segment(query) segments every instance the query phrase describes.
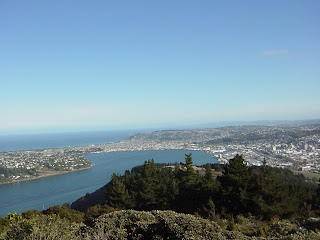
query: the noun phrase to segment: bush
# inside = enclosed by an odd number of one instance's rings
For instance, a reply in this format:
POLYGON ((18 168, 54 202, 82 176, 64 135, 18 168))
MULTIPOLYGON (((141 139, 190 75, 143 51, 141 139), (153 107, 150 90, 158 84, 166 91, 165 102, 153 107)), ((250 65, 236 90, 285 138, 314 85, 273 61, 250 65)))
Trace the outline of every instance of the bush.
POLYGON ((172 211, 160 211, 156 210, 149 212, 129 210, 124 211, 119 211, 103 215, 96 219, 92 228, 82 227, 78 233, 83 237, 89 239, 200 239, 247 239, 247 237, 238 232, 233 232, 222 230, 219 225, 211 221, 195 217, 194 215, 177 213, 172 211))
POLYGON ((79 229, 81 225, 74 223, 69 223, 66 219, 62 219, 56 215, 41 215, 43 214, 34 215, 34 217, 29 218, 25 218, 21 215, 15 213, 7 215, 10 222, 9 224, 0 235, 0 239, 12 239, 16 240, 25 239, 45 239, 49 240, 54 239, 81 239, 74 234, 79 229))

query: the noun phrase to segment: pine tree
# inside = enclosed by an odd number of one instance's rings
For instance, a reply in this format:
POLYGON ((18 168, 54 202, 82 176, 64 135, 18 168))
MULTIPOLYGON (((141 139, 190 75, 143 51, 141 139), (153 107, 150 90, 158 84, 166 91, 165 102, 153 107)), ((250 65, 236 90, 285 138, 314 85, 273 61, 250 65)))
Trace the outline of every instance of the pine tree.
POLYGON ((288 217, 299 212, 300 197, 304 199, 304 194, 305 190, 300 191, 298 188, 293 191, 291 197, 289 192, 289 188, 293 189, 293 186, 296 178, 290 179, 287 183, 280 177, 283 173, 285 177, 285 170, 278 169, 274 169, 267 165, 265 159, 263 165, 260 169, 260 173, 257 177, 257 182, 256 187, 251 195, 253 206, 255 207, 254 212, 255 215, 259 215, 268 220, 279 217, 288 217), (293 185, 290 188, 289 185, 293 185), (302 194, 299 196, 296 194, 302 194))
POLYGON ((225 207, 227 212, 235 214, 242 213, 246 213, 250 207, 250 200, 249 195, 247 190, 250 186, 253 176, 252 172, 248 168, 242 156, 237 154, 234 158, 229 160, 229 163, 225 166, 224 175, 218 178, 221 185, 221 205, 225 207))
POLYGON ((313 209, 317 212, 318 215, 320 215, 320 183, 318 186, 318 188, 317 188, 312 200, 313 209))
POLYGON ((202 186, 205 192, 206 191, 208 195, 208 196, 212 198, 215 193, 217 192, 218 188, 218 183, 212 173, 211 169, 210 164, 206 164, 206 169, 204 177, 203 176, 202 186))
POLYGON ((192 188, 196 183, 197 177, 192 165, 193 163, 191 155, 191 153, 189 154, 185 154, 185 164, 182 165, 186 168, 182 170, 181 169, 179 173, 180 177, 180 182, 182 183, 183 187, 192 188))
POLYGON ((192 164, 192 160, 191 153, 189 154, 185 154, 185 164, 183 164, 185 168, 186 169, 179 170, 177 174, 177 176, 179 183, 179 191, 178 202, 180 203, 178 207, 178 211, 182 211, 188 213, 194 213, 195 209, 199 208, 200 207, 202 202, 201 201, 202 196, 200 195, 201 191, 201 184, 200 180, 201 178, 199 174, 194 171, 192 164))
POLYGON ((186 167, 188 175, 190 175, 194 174, 194 170, 192 166, 193 163, 191 155, 192 155, 191 153, 189 154, 185 154, 185 162, 184 166, 186 167))
POLYGON ((175 176, 171 176, 169 183, 168 190, 168 194, 167 192, 168 198, 168 203, 171 209, 177 209, 176 205, 177 206, 179 206, 179 202, 178 199, 180 191, 179 186, 179 182, 175 176))
POLYGON ((150 210, 154 209, 158 207, 157 204, 158 199, 157 196, 159 187, 159 172, 157 168, 154 163, 154 159, 150 159, 152 160, 145 161, 141 173, 141 177, 139 178, 139 182, 137 183, 139 190, 138 188, 137 199, 137 205, 138 209, 145 210, 150 210))
POLYGON ((206 182, 209 183, 214 181, 214 177, 213 177, 211 169, 210 164, 207 163, 206 166, 205 170, 205 174, 204 177, 206 182))
POLYGON ((108 184, 106 201, 108 205, 112 207, 122 209, 131 208, 133 205, 132 199, 129 194, 128 190, 127 190, 125 185, 124 182, 121 177, 115 174, 113 174, 111 178, 111 180, 109 184, 108 184))

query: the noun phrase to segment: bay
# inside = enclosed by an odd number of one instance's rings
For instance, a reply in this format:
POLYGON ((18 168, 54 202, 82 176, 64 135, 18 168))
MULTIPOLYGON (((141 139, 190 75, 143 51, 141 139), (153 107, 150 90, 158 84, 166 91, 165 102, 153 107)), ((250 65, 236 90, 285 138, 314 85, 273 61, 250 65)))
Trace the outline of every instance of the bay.
POLYGON ((156 163, 167 163, 184 162, 185 154, 192 153, 194 165, 201 165, 207 163, 216 163, 217 161, 212 156, 201 151, 175 150, 163 150, 159 151, 143 151, 121 152, 94 154, 84 156, 91 161, 94 166, 90 169, 56 176, 47 177, 29 181, 0 185, 0 217, 4 217, 7 213, 12 212, 20 213, 31 209, 42 210, 54 205, 61 205, 65 203, 71 203, 87 193, 93 192, 107 183, 110 179, 112 173, 117 173, 122 174, 127 170, 131 170, 132 167, 143 164, 145 161, 153 158, 156 163))

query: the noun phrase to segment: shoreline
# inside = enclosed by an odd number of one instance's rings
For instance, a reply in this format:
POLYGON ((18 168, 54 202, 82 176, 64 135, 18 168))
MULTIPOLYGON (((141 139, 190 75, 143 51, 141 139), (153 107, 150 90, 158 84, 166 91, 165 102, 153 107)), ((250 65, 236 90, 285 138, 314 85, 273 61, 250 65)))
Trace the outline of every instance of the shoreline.
MULTIPOLYGON (((153 145, 148 147, 142 147, 143 143, 138 142, 138 146, 136 146, 137 142, 134 146, 125 146, 129 143, 125 140, 119 140, 121 141, 109 142, 101 144, 96 144, 77 146, 67 146, 55 148, 38 149, 28 150, 22 150, 6 152, 0 152, 5 154, 8 153, 14 153, 35 152, 39 152, 42 154, 48 150, 65 150, 70 148, 71 154, 73 150, 74 151, 80 151, 82 156, 82 157, 86 158, 86 155, 91 155, 107 153, 116 152, 152 151, 171 150, 199 151, 209 154, 205 150, 201 149, 195 149, 186 147, 178 146, 165 146, 157 147, 153 145)), ((91 166, 83 168, 70 171, 50 171, 38 172, 39 176, 35 176, 29 175, 30 177, 25 178, 21 179, 8 179, 9 181, 0 182, 0 185, 16 183, 30 181, 46 177, 55 176, 75 172, 89 169, 93 167, 91 162, 91 166)))
MULTIPOLYGON (((0 183, 0 185, 10 184, 28 181, 30 181, 42 178, 60 175, 76 172, 84 170, 90 169, 95 166, 93 165, 90 166, 85 168, 83 168, 70 171, 51 171, 39 173, 43 175, 39 176, 28 178, 16 180, 9 182, 4 182, 0 183)), ((136 152, 145 151, 165 151, 176 150, 195 151, 201 151, 207 154, 206 151, 202 150, 186 149, 157 149, 148 149, 140 150, 136 149, 138 150, 128 150, 122 151, 124 150, 112 151, 113 152, 131 152, 138 151, 136 152)), ((112 153, 110 152, 95 152, 91 153, 86 153, 82 155, 85 157, 85 155, 92 155, 104 153, 112 153)), ((217 160, 219 159, 214 158, 217 160)))
POLYGON ((31 178, 16 180, 10 182, 6 182, 0 183, 0 185, 9 184, 17 183, 22 182, 34 180, 42 178, 54 176, 61 175, 69 173, 72 173, 85 170, 91 169, 95 165, 91 165, 91 166, 83 168, 70 171, 51 171, 39 173, 43 175, 39 176, 36 176, 31 178))

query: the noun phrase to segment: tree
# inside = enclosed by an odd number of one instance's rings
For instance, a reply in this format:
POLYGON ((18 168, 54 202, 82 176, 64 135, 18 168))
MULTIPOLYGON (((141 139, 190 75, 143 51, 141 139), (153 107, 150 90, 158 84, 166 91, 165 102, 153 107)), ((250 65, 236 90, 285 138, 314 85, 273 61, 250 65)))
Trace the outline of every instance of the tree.
POLYGON ((19 214, 14 213, 8 215, 9 224, 5 228, 0 234, 0 239, 13 239, 17 240, 22 239, 80 239, 76 234, 82 224, 71 222, 66 219, 54 214, 46 215, 42 214, 38 214, 34 215, 29 218, 25 218, 19 214))
POLYGON ((284 202, 285 195, 288 193, 283 182, 280 178, 276 177, 271 168, 266 165, 266 161, 265 159, 263 165, 261 168, 261 172, 258 177, 257 181, 258 187, 257 191, 254 197, 254 202, 258 205, 257 213, 267 219, 270 219, 277 216, 280 216, 286 208, 284 204, 288 205, 287 201, 284 202))
POLYGON ((314 194, 312 203, 313 205, 313 209, 317 211, 315 212, 319 213, 317 214, 320 215, 320 184, 319 184, 317 189, 316 190, 315 194, 314 194))
POLYGON ((196 175, 192 165, 193 163, 191 155, 191 153, 189 154, 185 154, 185 164, 182 165, 186 168, 184 170, 180 170, 179 174, 180 176, 180 181, 184 187, 192 187, 196 182, 196 175))
POLYGON ((160 187, 160 180, 159 169, 155 166, 154 161, 152 158, 151 160, 145 161, 141 173, 141 178, 140 176, 139 181, 137 184, 138 188, 137 191, 138 191, 137 195, 136 206, 140 209, 147 210, 151 210, 159 207, 157 203, 158 203, 158 196, 160 187))
POLYGON ((119 175, 113 174, 110 182, 108 185, 107 192, 107 196, 106 203, 112 207, 122 209, 131 208, 132 206, 132 200, 126 187, 122 179, 119 175))
POLYGON ((200 208, 202 202, 201 199, 202 197, 200 193, 201 193, 201 184, 200 180, 201 178, 199 174, 194 171, 192 164, 192 160, 191 153, 189 154, 185 154, 185 164, 182 165, 186 168, 178 171, 177 175, 179 182, 179 193, 178 200, 179 204, 177 207, 178 210, 181 211, 188 213, 194 213, 196 208, 200 208))
POLYGON ((200 191, 199 196, 201 196, 202 207, 201 211, 201 215, 206 217, 208 218, 212 218, 215 214, 215 207, 214 200, 215 202, 218 196, 218 191, 219 187, 218 183, 212 173, 211 167, 210 164, 206 164, 205 173, 205 175, 201 177, 200 191))
POLYGON ((72 209, 66 205, 64 205, 60 207, 59 205, 56 205, 51 207, 46 210, 45 210, 41 212, 47 215, 51 215, 54 214, 58 215, 62 218, 64 218, 71 222, 75 222, 80 223, 84 221, 84 213, 76 210, 72 209))
POLYGON ((107 205, 106 204, 102 206, 98 204, 87 209, 86 213, 85 211, 84 223, 87 225, 92 226, 94 219, 106 213, 110 213, 111 212, 116 211, 118 210, 114 208, 107 205))
POLYGON ((193 163, 191 155, 192 155, 190 152, 189 154, 185 154, 185 162, 184 166, 186 167, 187 171, 188 174, 191 175, 194 173, 194 170, 192 166, 193 163))
POLYGON ((221 205, 225 207, 227 212, 234 214, 244 213, 248 212, 248 208, 251 208, 249 195, 247 190, 251 187, 250 184, 252 183, 253 175, 249 170, 242 156, 237 154, 234 158, 229 160, 229 162, 226 166, 222 176, 218 178, 221 185, 221 205))

